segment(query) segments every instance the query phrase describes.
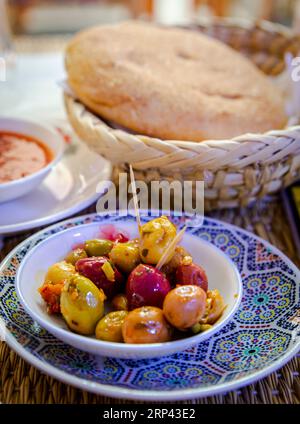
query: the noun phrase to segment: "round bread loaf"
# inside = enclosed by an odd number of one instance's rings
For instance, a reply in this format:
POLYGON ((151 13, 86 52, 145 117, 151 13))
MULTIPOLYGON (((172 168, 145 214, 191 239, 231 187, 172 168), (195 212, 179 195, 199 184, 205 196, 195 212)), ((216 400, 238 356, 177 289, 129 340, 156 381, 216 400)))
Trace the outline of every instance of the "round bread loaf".
POLYGON ((250 132, 264 132, 268 130, 282 128, 286 123, 283 96, 270 80, 247 59, 229 47, 220 42, 194 31, 167 27, 160 27, 153 24, 132 21, 115 25, 95 27, 77 34, 69 44, 66 51, 66 67, 69 84, 80 101, 95 113, 132 131, 151 136, 166 139, 200 141, 206 139, 224 139, 250 132))

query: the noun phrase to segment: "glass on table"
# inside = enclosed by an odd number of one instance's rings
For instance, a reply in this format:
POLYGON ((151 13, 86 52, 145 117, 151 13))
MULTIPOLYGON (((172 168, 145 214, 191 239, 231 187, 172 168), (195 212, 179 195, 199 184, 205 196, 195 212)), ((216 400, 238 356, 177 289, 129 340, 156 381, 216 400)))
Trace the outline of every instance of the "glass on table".
POLYGON ((6 0, 0 0, 0 81, 6 79, 6 73, 10 67, 14 65, 14 61, 15 57, 13 49, 11 33, 8 15, 7 2, 6 0))

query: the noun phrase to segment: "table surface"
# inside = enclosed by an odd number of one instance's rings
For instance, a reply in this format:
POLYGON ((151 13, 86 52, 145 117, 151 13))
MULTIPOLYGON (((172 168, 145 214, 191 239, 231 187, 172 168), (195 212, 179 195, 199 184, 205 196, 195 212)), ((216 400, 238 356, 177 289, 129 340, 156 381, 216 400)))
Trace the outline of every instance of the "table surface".
MULTIPOLYGON (((64 384, 42 373, 27 363, 11 350, 3 341, 0 345, 0 402, 5 403, 118 403, 131 403, 131 401, 113 399, 88 393, 64 384)), ((257 203, 253 206, 248 208, 217 211, 210 213, 209 216, 237 225, 262 237, 277 247, 293 260, 296 265, 300 266, 300 259, 297 254, 280 196, 266 201, 257 203)), ((233 404, 244 403, 259 404, 274 403, 289 403, 300 404, 300 354, 293 358, 290 362, 278 371, 255 383, 235 391, 212 397, 191 400, 184 403, 228 403, 233 404)), ((33 40, 27 37, 16 40, 16 47, 18 51, 26 52, 39 51, 60 51, 66 39, 56 38, 51 40, 47 39, 33 40)), ((39 229, 5 238, 0 253, 1 261, 14 247, 39 229)), ((81 214, 95 211, 95 204, 88 209, 81 212, 81 214)))

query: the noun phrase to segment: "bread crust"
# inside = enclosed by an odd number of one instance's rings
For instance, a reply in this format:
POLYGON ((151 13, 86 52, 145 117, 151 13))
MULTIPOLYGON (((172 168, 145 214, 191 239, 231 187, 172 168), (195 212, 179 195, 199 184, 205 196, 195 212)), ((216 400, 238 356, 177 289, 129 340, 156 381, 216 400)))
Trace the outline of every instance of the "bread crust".
POLYGON ((281 94, 271 81, 247 59, 226 45, 194 31, 162 27, 153 24, 131 21, 121 24, 97 27, 86 30, 76 35, 67 47, 65 61, 69 84, 80 101, 95 113, 137 133, 165 139, 200 141, 206 139, 226 139, 250 132, 260 133, 273 129, 283 128, 287 121, 284 108, 284 101, 281 94))

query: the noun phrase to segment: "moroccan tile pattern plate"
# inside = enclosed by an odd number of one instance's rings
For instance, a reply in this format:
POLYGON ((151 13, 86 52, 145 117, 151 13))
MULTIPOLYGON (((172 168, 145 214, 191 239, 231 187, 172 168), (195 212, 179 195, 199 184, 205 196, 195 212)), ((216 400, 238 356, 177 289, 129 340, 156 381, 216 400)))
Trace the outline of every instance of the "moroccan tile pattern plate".
POLYGON ((214 395, 252 383, 282 366, 298 352, 300 347, 299 314, 300 273, 296 266, 279 251, 264 241, 238 228, 210 219, 206 219, 203 226, 189 229, 193 234, 211 242, 231 258, 239 269, 243 282, 243 298, 239 309, 232 321, 218 333, 196 347, 168 357, 137 361, 98 357, 83 352, 62 343, 32 321, 22 308, 15 293, 14 280, 16 271, 21 260, 30 249, 52 234, 70 227, 90 222, 117 222, 126 218, 90 215, 65 221, 45 229, 26 240, 10 253, 3 263, 0 272, 0 314, 9 331, 7 343, 26 360, 46 373, 67 383, 92 392, 109 396, 143 400, 179 400, 214 395))

